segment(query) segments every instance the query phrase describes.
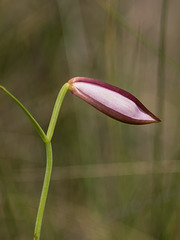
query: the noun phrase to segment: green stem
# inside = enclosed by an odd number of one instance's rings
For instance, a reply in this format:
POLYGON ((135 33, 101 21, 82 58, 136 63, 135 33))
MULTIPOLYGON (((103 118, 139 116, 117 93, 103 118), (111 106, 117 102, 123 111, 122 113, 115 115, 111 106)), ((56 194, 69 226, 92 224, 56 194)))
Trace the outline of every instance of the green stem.
POLYGON ((18 99, 11 94, 6 88, 0 85, 0 88, 10 96, 19 106, 24 112, 30 120, 34 126, 36 130, 37 131, 44 142, 47 142, 47 137, 43 130, 38 123, 34 118, 29 112, 18 99))
POLYGON ((60 90, 55 103, 51 117, 49 125, 47 132, 47 137, 50 142, 51 140, 53 135, 57 120, 60 110, 63 100, 69 88, 69 83, 65 83, 60 90))
POLYGON ((40 235, 42 222, 45 205, 47 197, 50 181, 52 169, 53 158, 52 151, 52 147, 51 142, 47 142, 46 144, 45 142, 46 148, 46 159, 47 157, 46 165, 46 169, 44 181, 40 199, 38 211, 36 221, 34 235, 34 240, 38 240, 40 239, 40 235))
POLYGON ((40 239, 40 235, 43 216, 44 211, 48 192, 50 181, 52 169, 52 165, 53 159, 51 141, 57 121, 57 120, 63 100, 66 93, 69 88, 69 84, 65 83, 61 89, 57 97, 52 114, 49 125, 48 130, 46 135, 43 130, 38 123, 34 118, 18 99, 13 96, 7 89, 0 85, 0 88, 8 94, 19 106, 24 112, 32 123, 39 134, 41 138, 44 142, 46 147, 46 157, 47 161, 46 165, 46 169, 41 196, 40 200, 39 205, 36 221, 34 235, 34 240, 38 240, 40 239))

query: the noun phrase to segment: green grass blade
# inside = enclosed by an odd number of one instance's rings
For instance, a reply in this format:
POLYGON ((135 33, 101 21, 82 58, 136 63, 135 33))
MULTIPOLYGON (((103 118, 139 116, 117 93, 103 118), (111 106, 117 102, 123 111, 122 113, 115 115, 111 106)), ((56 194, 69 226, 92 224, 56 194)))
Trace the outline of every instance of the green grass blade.
POLYGON ((10 96, 19 106, 27 116, 32 123, 36 130, 37 131, 44 142, 47 142, 47 138, 46 135, 38 123, 34 118, 29 112, 18 99, 11 94, 6 88, 1 85, 0 84, 0 88, 10 96))
MULTIPOLYGON (((111 8, 110 4, 106 3, 106 1, 100 0, 96 0, 99 5, 109 14, 125 29, 132 35, 136 38, 150 51, 155 55, 158 56, 162 54, 162 53, 161 49, 159 49, 147 38, 142 34, 140 34, 138 30, 137 30, 133 27, 121 16, 119 12, 112 7, 111 8)), ((180 70, 180 65, 172 58, 166 54, 164 57, 165 57, 166 64, 167 63, 177 71, 179 72, 180 70)))

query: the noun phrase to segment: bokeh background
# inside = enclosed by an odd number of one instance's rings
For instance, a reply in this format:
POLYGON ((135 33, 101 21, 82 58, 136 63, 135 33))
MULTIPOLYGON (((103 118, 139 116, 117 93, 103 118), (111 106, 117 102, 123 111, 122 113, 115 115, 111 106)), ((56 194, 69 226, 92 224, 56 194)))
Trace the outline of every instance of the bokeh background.
MULTIPOLYGON (((155 124, 143 126, 135 126, 123 124, 107 117, 70 93, 65 98, 53 139, 54 163, 51 183, 45 211, 41 239, 86 240, 180 240, 180 190, 179 183, 180 163, 180 123, 180 83, 179 79, 180 67, 180 35, 179 22, 180 0, 154 0, 50 0, 0 0, 0 82, 24 104, 45 130, 47 129, 53 106, 59 90, 66 81, 75 76, 84 76, 99 79, 129 91, 137 97, 154 113, 163 120, 161 124, 155 124)), ((32 239, 35 221, 45 169, 45 146, 22 110, 1 90, 0 95, 0 239, 8 240, 16 239, 21 240, 32 239)))

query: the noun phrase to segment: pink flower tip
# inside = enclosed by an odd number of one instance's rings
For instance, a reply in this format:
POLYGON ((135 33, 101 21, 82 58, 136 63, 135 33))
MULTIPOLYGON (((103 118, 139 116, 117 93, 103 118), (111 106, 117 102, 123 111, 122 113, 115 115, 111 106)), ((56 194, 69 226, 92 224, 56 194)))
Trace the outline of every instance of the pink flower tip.
POLYGON ((83 77, 75 77, 68 81, 70 90, 73 94, 82 99, 97 109, 110 117, 122 122, 130 124, 134 124, 138 125, 158 122, 162 121, 152 113, 135 97, 131 94, 124 90, 101 81, 94 79, 83 77))

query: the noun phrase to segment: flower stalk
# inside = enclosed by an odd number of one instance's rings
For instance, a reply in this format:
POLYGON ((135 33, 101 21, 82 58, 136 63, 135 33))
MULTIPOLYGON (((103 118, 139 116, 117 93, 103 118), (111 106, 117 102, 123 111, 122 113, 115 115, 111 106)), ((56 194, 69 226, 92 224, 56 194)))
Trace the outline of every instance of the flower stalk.
POLYGON ((52 169, 53 157, 52 147, 51 142, 59 113, 64 97, 67 92, 69 88, 69 84, 65 83, 59 92, 57 99, 55 103, 51 118, 48 129, 48 130, 46 135, 45 133, 41 127, 35 119, 20 101, 10 93, 7 89, 0 85, 0 88, 12 98, 15 102, 23 111, 31 122, 35 128, 41 138, 45 144, 46 150, 46 168, 41 195, 37 214, 33 239, 35 240, 39 240, 40 238, 41 229, 44 211, 47 197, 50 183, 52 169))
POLYGON ((47 132, 47 137, 50 142, 52 138, 54 133, 55 128, 59 114, 62 103, 65 96, 69 88, 69 83, 65 83, 62 87, 61 90, 60 90, 55 103, 51 117, 49 125, 47 132))
POLYGON ((38 209, 38 211, 36 219, 34 234, 34 240, 39 240, 40 238, 41 229, 43 216, 46 202, 47 197, 48 193, 48 191, 50 183, 51 176, 52 170, 53 159, 52 148, 51 142, 47 142, 46 144, 45 142, 46 152, 46 170, 43 185, 41 194, 40 201, 38 209))

